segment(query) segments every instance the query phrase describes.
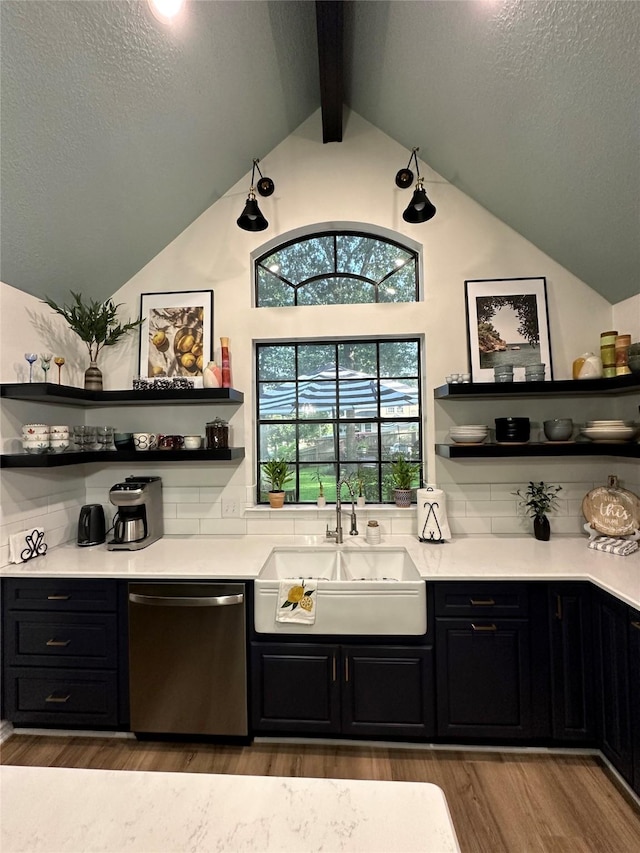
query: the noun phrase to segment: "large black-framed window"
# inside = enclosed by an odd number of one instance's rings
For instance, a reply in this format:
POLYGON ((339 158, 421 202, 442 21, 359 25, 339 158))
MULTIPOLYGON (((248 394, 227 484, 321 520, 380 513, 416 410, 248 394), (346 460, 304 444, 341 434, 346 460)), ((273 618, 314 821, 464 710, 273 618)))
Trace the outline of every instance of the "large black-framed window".
POLYGON ((363 481, 366 501, 376 503, 393 501, 390 471, 391 461, 401 454, 422 467, 421 342, 417 337, 325 341, 260 343, 256 345, 257 503, 267 503, 268 484, 264 480, 262 464, 272 458, 286 458, 294 475, 286 490, 286 502, 315 503, 321 480, 328 503, 335 501, 337 477, 351 476, 363 481))
POLYGON ((300 305, 313 305, 416 302, 419 298, 418 253, 391 239, 359 231, 342 229, 316 233, 282 243, 275 249, 257 258, 255 262, 255 307, 284 307, 300 305))

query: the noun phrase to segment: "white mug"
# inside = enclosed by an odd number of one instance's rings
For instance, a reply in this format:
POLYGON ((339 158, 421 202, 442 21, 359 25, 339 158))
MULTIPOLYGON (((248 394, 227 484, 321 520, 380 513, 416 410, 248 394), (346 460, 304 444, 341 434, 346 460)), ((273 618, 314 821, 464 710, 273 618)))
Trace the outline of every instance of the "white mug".
POLYGON ((184 448, 188 450, 192 450, 199 449, 201 446, 202 439, 200 435, 184 435, 184 448))
POLYGON ((133 433, 134 446, 136 451, 146 451, 155 449, 157 445, 157 439, 156 434, 142 432, 142 433, 133 433))

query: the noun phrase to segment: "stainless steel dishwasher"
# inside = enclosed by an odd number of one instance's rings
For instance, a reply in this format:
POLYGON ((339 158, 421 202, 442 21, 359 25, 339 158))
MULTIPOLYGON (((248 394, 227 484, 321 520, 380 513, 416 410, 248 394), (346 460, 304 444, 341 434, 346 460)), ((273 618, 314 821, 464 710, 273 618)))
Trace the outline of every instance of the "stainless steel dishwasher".
POLYGON ((136 733, 238 736, 246 736, 248 732, 245 612, 245 584, 241 583, 129 583, 129 624, 130 710, 131 730, 136 733))

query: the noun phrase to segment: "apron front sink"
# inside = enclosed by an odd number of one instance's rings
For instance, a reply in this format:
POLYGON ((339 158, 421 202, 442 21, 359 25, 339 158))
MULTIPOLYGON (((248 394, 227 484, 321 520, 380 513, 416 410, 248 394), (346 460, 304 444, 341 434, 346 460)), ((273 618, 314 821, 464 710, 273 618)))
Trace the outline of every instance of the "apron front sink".
POLYGON ((272 634, 364 635, 381 636, 423 635, 426 631, 426 585, 405 548, 340 548, 327 547, 273 548, 255 582, 254 624, 256 632, 272 634), (315 580, 317 586, 314 624, 283 623, 277 621, 281 581, 315 580))

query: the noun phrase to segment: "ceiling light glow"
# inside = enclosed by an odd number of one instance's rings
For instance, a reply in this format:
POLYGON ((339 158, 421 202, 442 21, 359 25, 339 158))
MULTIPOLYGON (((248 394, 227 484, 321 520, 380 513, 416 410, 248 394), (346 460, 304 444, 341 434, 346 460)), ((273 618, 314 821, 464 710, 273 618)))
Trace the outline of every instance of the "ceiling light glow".
POLYGON ((154 16, 163 23, 171 23, 182 11, 185 4, 185 0, 148 0, 149 5, 154 16))

